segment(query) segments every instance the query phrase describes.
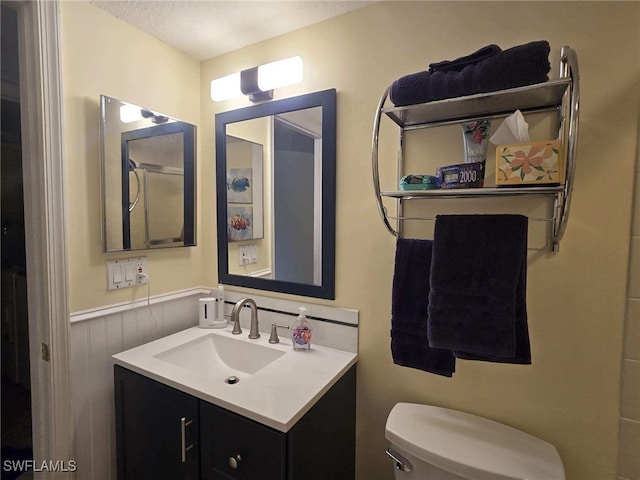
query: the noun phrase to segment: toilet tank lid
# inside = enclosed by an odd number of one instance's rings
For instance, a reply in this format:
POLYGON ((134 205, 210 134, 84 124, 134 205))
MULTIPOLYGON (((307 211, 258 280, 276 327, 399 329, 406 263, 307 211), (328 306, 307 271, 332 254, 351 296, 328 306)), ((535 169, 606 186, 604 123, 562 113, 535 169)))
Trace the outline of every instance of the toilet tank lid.
POLYGON ((562 462, 554 446, 540 439, 518 430, 500 423, 470 414, 440 407, 407 403, 398 403, 392 409, 386 422, 386 438, 398 449, 403 450, 429 464, 458 475, 476 480, 564 480, 565 476, 562 462))

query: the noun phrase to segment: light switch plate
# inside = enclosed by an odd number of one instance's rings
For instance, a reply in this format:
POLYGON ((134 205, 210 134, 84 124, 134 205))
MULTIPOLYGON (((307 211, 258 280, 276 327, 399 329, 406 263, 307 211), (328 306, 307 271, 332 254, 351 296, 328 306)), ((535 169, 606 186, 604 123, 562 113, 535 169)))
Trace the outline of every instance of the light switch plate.
POLYGON ((115 290, 148 283, 145 277, 139 277, 138 274, 143 274, 147 275, 147 257, 137 257, 133 258, 106 261, 108 274, 107 284, 108 290, 115 290))

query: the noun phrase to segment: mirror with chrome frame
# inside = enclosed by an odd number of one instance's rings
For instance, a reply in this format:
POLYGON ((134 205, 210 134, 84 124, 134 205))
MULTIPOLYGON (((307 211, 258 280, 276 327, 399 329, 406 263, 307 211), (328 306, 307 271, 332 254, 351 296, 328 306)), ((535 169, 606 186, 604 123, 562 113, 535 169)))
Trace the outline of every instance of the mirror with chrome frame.
POLYGON ((277 292, 327 299, 335 299, 335 198, 336 162, 336 90, 331 89, 215 114, 218 259, 218 275, 220 283, 277 292))
POLYGON ((101 94, 101 129, 103 251, 107 252, 189 246, 196 246, 196 199, 195 195, 196 131, 195 125, 101 94))

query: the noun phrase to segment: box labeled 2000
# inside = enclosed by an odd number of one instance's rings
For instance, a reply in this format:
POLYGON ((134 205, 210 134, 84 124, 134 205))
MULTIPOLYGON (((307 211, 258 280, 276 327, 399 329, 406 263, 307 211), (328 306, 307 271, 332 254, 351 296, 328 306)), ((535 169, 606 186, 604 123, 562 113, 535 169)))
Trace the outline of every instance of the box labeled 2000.
POLYGON ((467 188, 479 188, 483 186, 484 178, 485 162, 473 162, 446 166, 437 168, 437 174, 440 181, 440 188, 444 189, 467 188))

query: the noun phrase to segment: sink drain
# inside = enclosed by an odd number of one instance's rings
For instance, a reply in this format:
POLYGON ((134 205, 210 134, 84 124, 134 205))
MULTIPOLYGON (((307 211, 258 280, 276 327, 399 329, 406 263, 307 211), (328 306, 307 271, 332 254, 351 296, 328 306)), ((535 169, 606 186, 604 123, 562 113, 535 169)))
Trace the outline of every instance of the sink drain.
POLYGON ((239 382, 239 378, 235 376, 231 376, 225 379, 225 383, 232 385, 237 383, 239 382))

